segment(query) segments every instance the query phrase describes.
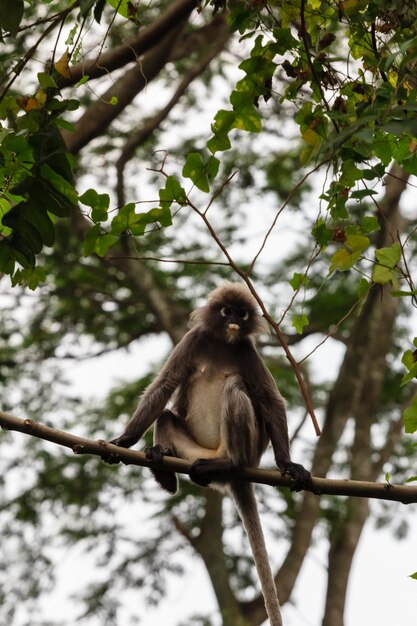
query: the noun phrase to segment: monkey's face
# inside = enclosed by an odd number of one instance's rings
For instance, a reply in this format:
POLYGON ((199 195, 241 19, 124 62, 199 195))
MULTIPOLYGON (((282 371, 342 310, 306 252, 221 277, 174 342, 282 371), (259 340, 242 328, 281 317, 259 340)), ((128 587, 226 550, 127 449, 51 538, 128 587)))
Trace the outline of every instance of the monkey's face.
POLYGON ((267 331, 267 326, 259 314, 256 301, 244 285, 237 283, 225 283, 224 285, 216 289, 210 294, 206 305, 194 310, 190 316, 192 325, 196 325, 220 341, 233 344, 267 331))
POLYGON ((235 343, 248 334, 250 317, 250 313, 248 309, 243 306, 225 304, 227 305, 221 307, 218 313, 220 317, 219 323, 223 330, 223 336, 228 343, 235 343))

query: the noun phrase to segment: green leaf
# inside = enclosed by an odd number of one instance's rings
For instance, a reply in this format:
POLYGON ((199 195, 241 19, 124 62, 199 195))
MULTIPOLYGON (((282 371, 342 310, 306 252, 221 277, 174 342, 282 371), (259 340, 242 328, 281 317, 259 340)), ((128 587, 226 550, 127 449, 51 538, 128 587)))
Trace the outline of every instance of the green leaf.
POLYGON ((11 204, 4 198, 0 198, 0 232, 3 237, 10 235, 11 229, 3 224, 2 221, 3 221, 3 217, 11 210, 11 204))
POLYGON ((124 17, 127 18, 131 17, 131 8, 130 8, 132 4, 131 0, 107 0, 108 4, 112 6, 115 10, 116 9, 119 14, 124 17))
POLYGON ((83 85, 88 82, 90 78, 89 75, 85 75, 76 83, 75 88, 77 88, 83 85))
POLYGON ((95 0, 80 0, 80 15, 83 19, 87 16, 94 5, 95 4, 95 0))
POLYGON ((166 207, 152 209, 146 213, 140 214, 139 219, 147 223, 153 223, 157 222, 163 227, 167 227, 172 225, 172 218, 170 208, 166 207))
POLYGON ((409 575, 410 578, 417 580, 417 572, 413 573, 415 574, 409 575))
POLYGON ((100 235, 100 231, 101 229, 100 224, 97 224, 91 228, 86 234, 83 243, 83 255, 88 256, 95 252, 96 243, 100 235))
POLYGON ((346 244, 352 252, 359 252, 361 253, 369 247, 371 242, 370 242, 369 238, 362 235, 358 235, 348 234, 346 238, 346 244))
POLYGON ((214 135, 207 143, 207 147, 213 154, 218 151, 224 151, 230 149, 231 145, 228 135, 231 130, 234 126, 235 120, 235 114, 233 111, 219 110, 215 116, 212 128, 214 135))
POLYGON ((98 24, 99 23, 100 23, 103 11, 106 4, 106 0, 97 0, 96 3, 94 10, 94 17, 98 24))
POLYGON ((24 220, 20 220, 18 229, 19 235, 24 241, 34 255, 38 254, 41 252, 43 245, 43 241, 41 236, 37 229, 34 226, 34 225, 24 220))
POLYGON ((302 334, 303 332, 304 327, 308 325, 309 321, 307 315, 303 314, 299 315, 294 315, 293 318, 292 324, 293 326, 296 330, 298 334, 302 334))
POLYGON ((119 235, 123 232, 129 231, 132 235, 139 236, 143 235, 145 231, 145 227, 149 224, 157 222, 163 227, 171 226, 172 222, 171 212, 168 206, 160 208, 156 208, 144 213, 135 213, 135 203, 129 203, 120 209, 118 214, 114 217, 111 223, 111 231, 113 235, 119 235))
POLYGON ((357 190, 352 192, 350 197, 352 198, 350 199, 357 199, 362 200, 363 198, 375 195, 378 195, 378 192, 374 190, 370 189, 364 189, 360 190, 357 190))
POLYGON ((316 224, 312 229, 311 233, 314 238, 319 246, 324 247, 328 244, 332 236, 332 230, 327 227, 326 223, 322 220, 318 220, 316 224))
POLYGON ((100 257, 104 257, 107 253, 110 247, 114 245, 119 241, 119 237, 112 234, 107 233, 99 236, 96 240, 95 250, 100 257))
POLYGON ((166 180, 165 188, 166 196, 170 198, 171 202, 174 201, 181 205, 185 205, 187 202, 187 197, 185 191, 177 179, 173 176, 168 176, 166 180))
POLYGON ((235 114, 234 118, 233 127, 248 132, 257 133, 262 130, 262 122, 258 111, 253 104, 257 92, 252 89, 252 92, 242 91, 233 91, 230 98, 235 114))
POLYGON ((375 251, 375 255, 379 263, 376 264, 373 268, 372 275, 372 279, 375 283, 384 284, 391 282, 395 285, 397 281, 397 273, 395 269, 401 258, 401 248, 399 243, 396 242, 388 247, 382 248, 375 251))
POLYGON ((372 282, 383 285, 395 281, 396 277, 396 273, 392 269, 376 264, 372 270, 372 282))
MULTIPOLYGON (((210 190, 210 184, 212 180, 217 174, 219 166, 219 160, 211 155, 205 164, 200 153, 193 152, 188 154, 182 173, 185 178, 191 179, 195 186, 202 191, 208 193, 210 190)), ((185 192, 180 188, 182 193, 184 193, 185 198, 185 192)))
POLYGON ((110 202, 110 198, 108 194, 98 194, 95 189, 89 189, 79 197, 79 201, 83 204, 92 207, 92 218, 95 223, 100 223, 98 222, 105 221, 108 217, 108 211, 110 202))
POLYGON ((391 246, 379 249, 375 251, 375 255, 379 263, 384 266, 390 268, 395 268, 399 262, 401 258, 401 248, 399 243, 395 241, 391 246))
POLYGON ((43 209, 33 206, 30 200, 29 200, 23 214, 23 218, 36 229, 45 245, 52 246, 55 240, 55 233, 54 226, 47 212, 43 209))
POLYGON ((42 72, 37 74, 37 76, 39 83, 43 89, 52 88, 57 88, 57 84, 53 78, 50 74, 45 72, 42 72))
POLYGON ((417 290, 410 291, 406 291, 398 290, 396 291, 391 291, 391 295, 394 297, 405 297, 410 296, 412 297, 417 295, 417 290))
POLYGON ((206 168, 207 176, 210 184, 217 176, 219 170, 220 162, 216 157, 212 156, 210 156, 207 161, 206 164, 206 168))
POLYGON ((304 274, 299 273, 295 272, 291 280, 289 280, 289 283, 292 287, 294 291, 298 291, 302 286, 306 286, 308 282, 308 277, 304 274))
POLYGON ((401 386, 407 383, 414 378, 417 377, 417 363, 415 351, 414 352, 410 350, 406 350, 403 355, 401 361, 408 371, 408 373, 403 376, 401 382, 401 386))
POLYGON ((5 273, 5 274, 9 275, 13 274, 14 269, 15 265, 15 259, 10 245, 8 241, 0 239, 0 271, 5 273))
POLYGON ((4 31, 9 32, 13 37, 17 35, 24 11, 24 0, 1 0, 0 5, 0 26, 4 31))
POLYGON ((111 226, 111 233, 119 235, 122 233, 128 231, 135 225, 137 216, 135 212, 135 203, 128 203, 119 209, 118 214, 112 219, 111 226))
POLYGON ((329 271, 332 272, 336 270, 341 271, 346 271, 352 268, 361 256, 361 251, 356 251, 350 254, 346 249, 342 248, 337 251, 330 259, 330 266, 329 271))
POLYGON ((71 122, 68 121, 61 118, 57 118, 55 122, 58 127, 63 129, 69 132, 76 132, 76 130, 75 125, 71 122))
MULTIPOLYGON (((414 476, 411 476, 405 480, 405 483, 415 482, 417 481, 417 477, 416 475, 412 475, 414 476)), ((414 575, 415 577, 417 574, 417 573, 414 575)))
POLYGON ((275 41, 274 48, 278 54, 282 55, 286 52, 290 50, 298 48, 300 44, 299 40, 295 39, 292 34, 290 28, 274 28, 273 34, 275 41))
POLYGON ((380 226, 377 218, 372 216, 365 216, 361 222, 361 226, 364 233, 369 234, 376 231, 380 229, 380 226))
POLYGON ((417 396, 415 396, 412 401, 409 407, 404 411, 403 415, 403 419, 406 433, 410 434, 414 433, 417 429, 417 396))
POLYGON ((33 291, 38 287, 40 282, 45 282, 46 278, 46 272, 44 268, 40 266, 33 268, 26 268, 21 270, 17 270, 12 277, 12 286, 18 285, 26 286, 33 291))
POLYGON ((43 164, 40 169, 41 176, 45 179, 66 198, 70 201, 71 204, 75 206, 78 201, 78 196, 77 192, 72 184, 54 170, 47 164, 43 164))
POLYGON ((19 264, 24 268, 35 267, 36 261, 35 256, 33 252, 24 240, 20 235, 13 235, 11 242, 11 247, 14 257, 19 264))

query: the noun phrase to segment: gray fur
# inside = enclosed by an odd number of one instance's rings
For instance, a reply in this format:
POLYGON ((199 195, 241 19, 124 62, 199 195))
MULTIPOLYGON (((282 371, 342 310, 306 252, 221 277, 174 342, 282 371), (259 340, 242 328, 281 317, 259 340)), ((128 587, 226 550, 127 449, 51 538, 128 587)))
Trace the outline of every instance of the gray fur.
MULTIPOLYGON (((309 473, 300 466, 291 462, 290 456, 285 405, 273 378, 263 362, 255 346, 254 337, 267 329, 265 323, 259 314, 257 304, 245 284, 227 283, 210 293, 207 304, 195 310, 190 316, 192 327, 172 352, 164 367, 142 396, 137 408, 124 433, 112 443, 126 447, 133 445, 155 421, 154 438, 154 452, 167 451, 193 462, 191 475, 200 485, 214 481, 212 486, 229 490, 234 498, 248 536, 258 573, 271 626, 283 626, 274 580, 270 568, 252 484, 234 481, 231 474, 238 466, 257 466, 269 442, 272 443, 276 462, 281 471, 290 473, 295 477, 298 488, 304 488, 310 479, 309 473), (171 398, 172 405, 168 411, 165 406, 171 398)), ((172 493, 178 488, 174 473, 156 469, 153 474, 163 487, 172 493)))

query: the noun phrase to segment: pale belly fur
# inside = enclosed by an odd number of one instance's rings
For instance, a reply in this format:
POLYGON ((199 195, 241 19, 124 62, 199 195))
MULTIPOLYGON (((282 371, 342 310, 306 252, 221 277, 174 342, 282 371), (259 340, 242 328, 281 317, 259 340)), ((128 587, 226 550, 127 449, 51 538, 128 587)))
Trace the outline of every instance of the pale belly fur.
POLYGON ((202 366, 194 376, 192 382, 192 387, 191 400, 188 409, 186 420, 189 431, 197 443, 202 446, 216 451, 220 445, 221 398, 225 381, 232 372, 230 371, 210 371, 209 367, 202 366))

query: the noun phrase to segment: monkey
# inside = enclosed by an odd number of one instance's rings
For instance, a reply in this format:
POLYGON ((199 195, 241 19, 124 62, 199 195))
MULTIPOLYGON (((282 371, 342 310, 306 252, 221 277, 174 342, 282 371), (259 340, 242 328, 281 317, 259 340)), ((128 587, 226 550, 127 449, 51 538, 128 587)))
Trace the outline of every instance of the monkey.
MULTIPOLYGON (((125 448, 134 445, 155 421, 153 444, 146 452, 148 459, 154 461, 153 475, 165 490, 174 495, 179 487, 175 472, 156 467, 165 455, 176 456, 191 461, 189 474, 192 481, 202 486, 210 486, 231 493, 247 534, 258 574, 267 612, 271 626, 282 626, 281 610, 269 561, 252 483, 236 480, 240 466, 257 466, 270 441, 277 466, 283 474, 289 474, 293 479, 292 490, 312 489, 311 475, 303 466, 291 461, 285 404, 273 378, 263 361, 256 347, 256 336, 267 331, 267 324, 258 311, 257 302, 245 284, 227 282, 210 293, 206 304, 194 310, 190 316, 190 329, 172 351, 165 365, 144 392, 134 413, 123 434, 110 442, 125 448)), ((104 459, 111 463, 118 462, 117 455, 104 459)))

